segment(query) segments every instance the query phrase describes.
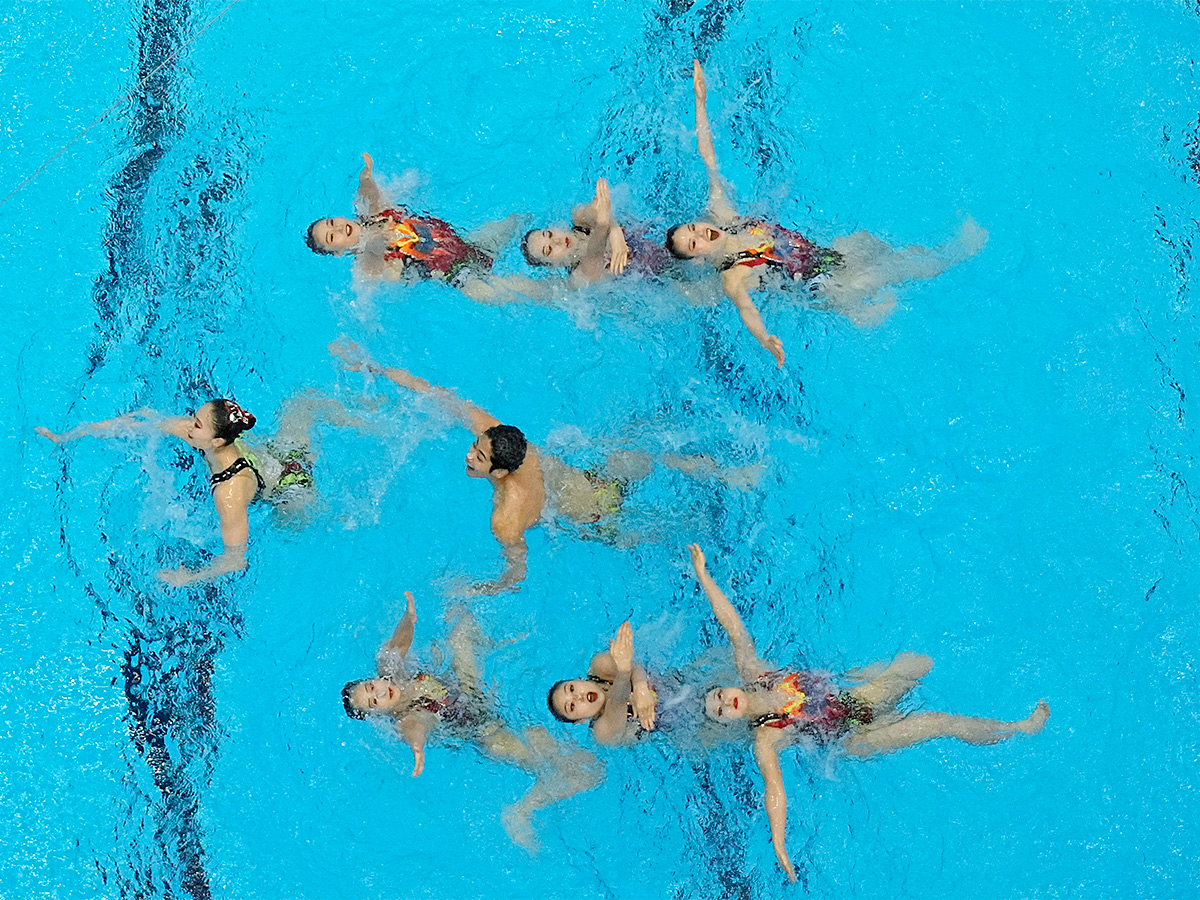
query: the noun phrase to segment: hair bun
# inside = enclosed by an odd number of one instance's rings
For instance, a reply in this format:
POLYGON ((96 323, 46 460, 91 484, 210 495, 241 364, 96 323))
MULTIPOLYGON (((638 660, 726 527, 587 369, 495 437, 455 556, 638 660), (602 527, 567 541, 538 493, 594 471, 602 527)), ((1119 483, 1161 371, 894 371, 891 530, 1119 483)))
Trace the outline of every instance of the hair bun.
POLYGON ((239 404, 232 400, 224 400, 229 420, 230 425, 235 427, 239 431, 249 430, 254 427, 256 420, 255 416, 242 408, 239 404))

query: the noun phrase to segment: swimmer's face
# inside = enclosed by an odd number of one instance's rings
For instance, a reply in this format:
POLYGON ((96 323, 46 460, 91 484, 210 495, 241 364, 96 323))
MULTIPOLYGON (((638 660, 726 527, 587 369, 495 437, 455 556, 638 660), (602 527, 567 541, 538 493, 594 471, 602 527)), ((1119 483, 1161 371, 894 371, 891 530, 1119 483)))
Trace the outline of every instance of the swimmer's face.
POLYGON ((491 475, 492 465, 492 443, 490 438, 485 434, 479 436, 471 446, 466 457, 466 468, 468 476, 474 478, 486 478, 491 475))
POLYGON ((213 408, 213 403, 206 403, 192 414, 191 421, 188 425, 185 434, 185 441, 193 448, 201 451, 214 449, 225 444, 225 441, 218 439, 215 434, 213 408))
POLYGON ((585 679, 566 681, 555 690, 553 700, 554 707, 561 716, 572 721, 580 721, 589 720, 599 715, 603 711, 607 696, 596 683, 585 679))
POLYGON ((714 253, 718 250, 725 233, 708 222, 692 222, 679 227, 672 235, 672 244, 676 253, 681 256, 687 258, 704 257, 714 253))
POLYGON ((391 712, 401 701, 402 693, 394 683, 388 679, 382 678, 376 678, 361 682, 352 690, 350 697, 351 703, 354 708, 368 714, 375 714, 391 712))
POLYGON ((705 700, 705 713, 711 719, 723 722, 744 718, 747 713, 747 696, 740 688, 726 687, 714 689, 707 694, 705 700))
POLYGON ((555 266, 568 265, 575 256, 578 250, 579 236, 576 232, 552 228, 532 232, 528 237, 527 248, 529 255, 546 265, 555 266))
POLYGON ((318 220, 310 226, 310 235, 314 243, 326 253, 339 254, 356 247, 362 235, 362 227, 356 220, 343 217, 333 217, 318 220))

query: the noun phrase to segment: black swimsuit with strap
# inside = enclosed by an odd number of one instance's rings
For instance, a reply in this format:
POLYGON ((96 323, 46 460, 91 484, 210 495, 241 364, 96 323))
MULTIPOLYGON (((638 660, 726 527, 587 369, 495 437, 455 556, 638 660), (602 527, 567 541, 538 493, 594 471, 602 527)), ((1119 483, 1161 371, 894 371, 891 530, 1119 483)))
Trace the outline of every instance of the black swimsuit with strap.
POLYGON ((210 488, 214 488, 220 484, 227 482, 245 469, 251 470, 255 476, 258 492, 265 491, 266 486, 265 482, 258 470, 244 457, 238 457, 230 466, 223 470, 210 476, 210 488))

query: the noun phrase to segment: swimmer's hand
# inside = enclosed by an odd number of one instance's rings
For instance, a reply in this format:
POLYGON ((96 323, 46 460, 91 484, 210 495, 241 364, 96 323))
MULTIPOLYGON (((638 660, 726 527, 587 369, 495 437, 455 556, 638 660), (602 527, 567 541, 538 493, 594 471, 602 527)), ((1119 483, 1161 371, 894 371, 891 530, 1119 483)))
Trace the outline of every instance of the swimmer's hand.
POLYGON ((605 226, 611 224, 611 203, 609 187, 605 178, 599 178, 596 183, 596 191, 593 203, 593 209, 596 226, 605 226))
POLYGON ((364 152, 361 154, 364 164, 363 169, 360 175, 360 182, 371 179, 373 170, 373 160, 369 153, 364 152))
POLYGON ((706 104, 707 92, 706 79, 698 59, 694 59, 693 75, 694 93, 697 104, 702 105, 706 104))
POLYGON ((60 445, 67 442, 69 438, 66 433, 58 434, 43 426, 37 426, 34 431, 39 435, 55 443, 60 445))
POLYGON ((694 570, 699 577, 706 572, 706 558, 704 553, 697 543, 688 545, 694 570))
POLYGON ((777 366, 781 368, 784 364, 785 358, 783 347, 781 339, 774 335, 769 335, 763 345, 771 354, 777 362, 777 366))
POLYGON ((342 362, 348 371, 365 371, 377 373, 382 371, 372 358, 358 344, 348 339, 331 342, 327 348, 331 355, 342 362))
POLYGON ((196 573, 186 567, 182 566, 175 569, 165 570, 159 571, 157 577, 166 584, 175 587, 183 587, 195 580, 196 573))
POLYGON ((630 673, 632 669, 633 653, 632 627, 628 619, 619 628, 616 636, 610 643, 609 651, 619 673, 626 674, 630 673))
POLYGON ((787 875, 791 883, 795 884, 797 880, 794 869, 786 850, 781 847, 777 846, 776 851, 777 859, 787 875))
POLYGON ((622 274, 628 264, 629 250, 623 231, 619 226, 614 225, 610 230, 608 240, 609 255, 608 268, 611 274, 616 275, 622 274))
MULTIPOLYGON (((419 777, 423 771, 425 759, 424 745, 412 747, 414 758, 414 767, 412 773, 413 778, 419 777)), ((793 876, 793 881, 795 880, 793 876)))
POLYGON ((648 731, 654 730, 656 713, 655 695, 643 679, 639 679, 633 686, 632 697, 633 708, 642 728, 648 731))

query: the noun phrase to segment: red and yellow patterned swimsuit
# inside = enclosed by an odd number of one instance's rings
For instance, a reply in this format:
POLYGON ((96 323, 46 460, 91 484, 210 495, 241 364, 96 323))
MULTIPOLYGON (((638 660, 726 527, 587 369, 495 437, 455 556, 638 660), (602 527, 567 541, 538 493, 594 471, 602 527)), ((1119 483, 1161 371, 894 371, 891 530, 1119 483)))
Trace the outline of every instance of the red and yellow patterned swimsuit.
POLYGON ((724 271, 739 265, 749 267, 768 266, 783 273, 791 280, 808 281, 831 270, 841 264, 843 256, 835 250, 821 247, 802 235, 772 223, 750 220, 743 220, 730 230, 735 235, 749 235, 761 239, 757 245, 739 252, 719 265, 719 270, 724 271))
POLYGON ((856 725, 867 724, 873 720, 873 712, 868 705, 847 691, 839 691, 835 685, 822 675, 807 671, 786 673, 781 670, 761 675, 754 684, 757 689, 780 692, 789 697, 778 712, 765 714, 751 721, 752 727, 791 728, 811 735, 822 741, 839 738, 856 725))
POLYGON ((388 208, 363 220, 364 227, 383 230, 387 235, 387 246, 383 255, 385 261, 402 260, 406 267, 414 266, 426 277, 438 275, 451 279, 465 268, 483 272, 490 271, 494 259, 488 254, 467 242, 455 232, 452 226, 440 219, 412 214, 400 208, 388 208))

